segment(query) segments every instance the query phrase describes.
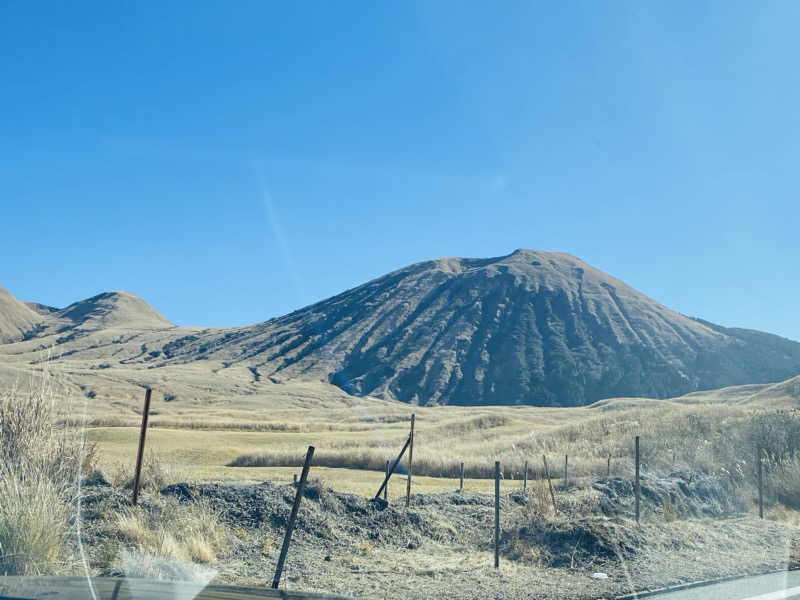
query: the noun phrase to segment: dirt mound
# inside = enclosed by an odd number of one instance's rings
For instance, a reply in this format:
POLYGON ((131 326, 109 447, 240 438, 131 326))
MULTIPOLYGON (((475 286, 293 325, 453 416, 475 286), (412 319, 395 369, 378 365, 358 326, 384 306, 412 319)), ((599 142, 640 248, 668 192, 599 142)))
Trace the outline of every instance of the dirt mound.
MULTIPOLYGON (((720 517, 742 512, 745 508, 734 492, 735 482, 729 477, 699 474, 695 472, 676 472, 667 477, 657 477, 650 475, 642 475, 640 485, 643 510, 659 514, 669 513, 674 518, 697 517, 720 517)), ((635 499, 632 480, 619 477, 611 477, 599 480, 592 484, 592 489, 599 492, 598 507, 605 516, 633 515, 635 499)))
MULTIPOLYGON (((338 545, 355 538, 366 540, 373 544, 418 547, 424 538, 440 540, 456 541, 459 536, 458 530, 448 519, 436 518, 437 507, 426 507, 424 496, 421 504, 416 496, 410 511, 401 505, 389 505, 381 499, 370 499, 350 494, 337 493, 314 482, 306 488, 295 528, 333 545, 338 545)), ((282 531, 287 524, 296 491, 293 486, 265 483, 258 485, 198 484, 176 484, 163 489, 161 494, 174 496, 183 501, 192 501, 202 498, 224 509, 224 519, 233 526, 251 528, 269 527, 282 531)), ((488 506, 481 502, 485 513, 489 513, 488 506)))
POLYGON ((507 558, 530 561, 550 567, 583 567, 605 561, 628 559, 644 546, 646 539, 643 530, 628 520, 616 519, 600 519, 592 517, 575 520, 551 521, 535 520, 502 540, 503 551, 507 558))

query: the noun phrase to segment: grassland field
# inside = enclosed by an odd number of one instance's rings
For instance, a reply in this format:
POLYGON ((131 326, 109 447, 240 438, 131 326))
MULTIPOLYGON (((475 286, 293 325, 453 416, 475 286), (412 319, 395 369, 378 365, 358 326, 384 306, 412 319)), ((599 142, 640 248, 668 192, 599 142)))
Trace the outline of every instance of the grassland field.
MULTIPOLYGON (((630 398, 581 408, 497 407, 416 407, 360 398, 350 406, 332 405, 307 408, 175 406, 159 401, 152 404, 145 463, 156 462, 168 479, 193 481, 286 482, 298 473, 307 445, 316 449, 311 475, 337 491, 373 495, 381 483, 385 461, 393 461, 408 436, 410 415, 416 414, 413 479, 413 492, 432 492, 458 489, 458 464, 464 461, 466 474, 464 486, 467 491, 492 491, 493 461, 500 460, 503 466, 503 490, 519 489, 526 459, 531 479, 544 477, 542 456, 547 455, 552 478, 561 479, 565 455, 569 456, 569 477, 604 476, 610 459, 612 475, 630 475, 633 470, 633 439, 641 434, 644 467, 707 467, 718 459, 727 428, 744 423, 759 409, 719 403, 684 403, 630 398)), ((138 443, 140 418, 130 406, 126 414, 88 414, 88 441, 95 444, 101 468, 120 477, 132 472, 138 443)), ((389 485, 391 498, 405 494, 405 472, 402 466, 389 485)))

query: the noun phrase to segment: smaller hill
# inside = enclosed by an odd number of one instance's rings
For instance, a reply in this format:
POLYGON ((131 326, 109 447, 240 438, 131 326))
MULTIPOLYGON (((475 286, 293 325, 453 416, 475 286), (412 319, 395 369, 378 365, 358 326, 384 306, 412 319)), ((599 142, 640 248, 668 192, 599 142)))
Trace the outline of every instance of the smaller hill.
POLYGON ((9 343, 24 339, 26 335, 36 330, 41 324, 43 320, 43 316, 39 314, 9 293, 6 289, 0 287, 0 343, 9 343))
POLYGON ((69 321, 74 326, 83 329, 99 329, 119 327, 144 330, 169 328, 174 326, 169 321, 138 296, 124 291, 115 291, 103 293, 85 300, 79 301, 65 308, 54 315, 60 319, 69 321))
POLYGON ((770 407, 796 408, 800 407, 800 375, 795 377, 772 385, 765 386, 748 398, 748 402, 754 404, 759 404, 770 407))

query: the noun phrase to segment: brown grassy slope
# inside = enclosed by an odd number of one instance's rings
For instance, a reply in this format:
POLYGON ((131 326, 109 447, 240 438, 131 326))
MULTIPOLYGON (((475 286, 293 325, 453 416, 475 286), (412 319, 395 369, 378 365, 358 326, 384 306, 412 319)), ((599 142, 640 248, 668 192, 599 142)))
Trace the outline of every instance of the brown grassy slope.
POLYGON ((43 317, 14 297, 6 290, 0 286, 0 344, 4 344, 16 341, 22 340, 26 334, 32 331, 43 321, 43 317))
MULTIPOLYGON (((493 460, 502 460, 505 478, 519 480, 527 460, 532 478, 542 475, 542 455, 547 455, 554 478, 561 478, 564 456, 568 454, 571 478, 605 474, 610 456, 612 474, 629 476, 633 468, 633 438, 640 434, 645 472, 667 472, 677 469, 744 469, 752 465, 752 454, 742 441, 753 418, 771 410, 755 404, 708 403, 631 399, 603 403, 587 408, 483 407, 415 407, 379 400, 330 395, 331 389, 272 384, 276 394, 240 397, 227 404, 204 405, 154 399, 149 447, 179 472, 196 480, 290 480, 310 443, 317 448, 315 467, 337 491, 367 493, 377 488, 386 460, 393 460, 407 436, 410 413, 416 412, 415 472, 427 489, 455 489, 460 462, 464 462, 467 478, 491 477, 493 460)), ((90 438, 99 444, 105 464, 126 464, 128 470, 135 454, 141 395, 114 415, 103 412, 94 417, 90 438)), ((469 489, 485 489, 478 479, 466 482, 469 489)), ((772 396, 770 402, 786 404, 786 399, 772 396)))

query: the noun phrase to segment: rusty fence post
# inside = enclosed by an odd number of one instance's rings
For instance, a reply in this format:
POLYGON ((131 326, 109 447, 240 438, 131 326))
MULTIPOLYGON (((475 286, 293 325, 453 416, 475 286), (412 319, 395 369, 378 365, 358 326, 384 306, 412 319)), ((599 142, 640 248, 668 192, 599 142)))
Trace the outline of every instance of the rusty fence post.
POLYGON ((495 505, 494 550, 494 567, 495 569, 499 568, 499 555, 500 533, 500 480, 501 468, 500 461, 495 461, 495 505))
POLYGON ((763 520, 763 472, 762 457, 763 453, 761 447, 757 446, 757 452, 756 461, 757 465, 758 487, 759 513, 759 518, 763 520))
POLYGON ((528 472, 528 461, 526 460, 524 464, 523 486, 523 492, 526 492, 527 488, 528 472))
POLYGON ((635 498, 635 519, 638 524, 640 517, 640 436, 635 436, 635 480, 634 484, 635 498))
POLYGON ((386 474, 385 477, 374 498, 378 499, 385 488, 388 484, 389 479, 394 472, 401 460, 403 456, 408 448, 412 438, 408 437, 401 451, 389 470, 386 474))
POLYGON ((547 461, 545 455, 543 455, 543 460, 545 472, 548 481, 548 485, 554 513, 557 512, 556 503, 553 490, 551 478, 547 461))
POLYGON ((408 507, 410 503, 410 499, 412 476, 413 450, 414 438, 415 414, 410 415, 411 416, 409 441, 410 439, 409 449, 406 494, 406 507, 408 507))
POLYGON ((295 498, 287 526, 287 528, 272 583, 273 590, 278 588, 280 579, 288 551, 300 504, 306 484, 309 470, 314 451, 314 446, 309 446, 307 452, 300 479, 298 483, 295 498))
POLYGON ((137 506, 141 477, 141 473, 147 428, 148 424, 151 398, 151 388, 146 388, 145 397, 140 434, 134 478, 132 497, 132 505, 137 506))

